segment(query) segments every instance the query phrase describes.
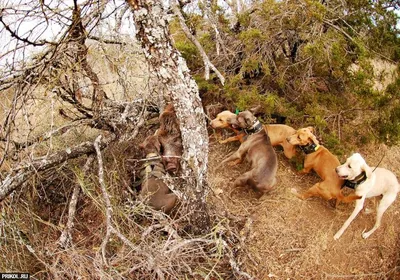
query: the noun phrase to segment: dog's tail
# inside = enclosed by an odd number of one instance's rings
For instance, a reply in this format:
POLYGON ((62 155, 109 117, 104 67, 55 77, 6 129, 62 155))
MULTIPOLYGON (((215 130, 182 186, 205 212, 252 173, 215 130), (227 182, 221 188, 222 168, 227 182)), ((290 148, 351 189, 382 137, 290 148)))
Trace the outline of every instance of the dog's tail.
POLYGON ((353 193, 347 196, 342 196, 344 197, 340 200, 343 201, 345 203, 349 203, 353 201, 361 198, 361 196, 357 195, 353 193))

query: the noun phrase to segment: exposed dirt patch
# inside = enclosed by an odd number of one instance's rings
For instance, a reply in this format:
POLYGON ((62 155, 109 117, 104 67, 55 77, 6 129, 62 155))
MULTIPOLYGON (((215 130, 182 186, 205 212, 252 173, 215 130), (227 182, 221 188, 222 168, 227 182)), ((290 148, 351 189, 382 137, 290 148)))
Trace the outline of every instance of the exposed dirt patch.
MULTIPOLYGON (((400 264, 398 251, 400 227, 398 220, 400 216, 400 203, 399 199, 385 212, 381 227, 365 241, 361 236, 362 230, 369 230, 375 224, 375 199, 367 199, 364 209, 337 242, 332 238, 354 209, 354 204, 340 204, 336 209, 328 202, 319 198, 314 198, 303 201, 291 194, 290 189, 295 188, 300 192, 304 191, 320 180, 316 174, 297 175, 294 166, 284 156, 282 151, 277 150, 279 165, 277 177, 278 183, 275 189, 259 199, 254 191, 243 187, 233 189, 232 185, 235 178, 250 167, 245 163, 232 167, 221 167, 217 171, 216 167, 229 152, 237 149, 240 143, 220 144, 211 138, 210 142, 209 169, 209 180, 213 193, 211 201, 223 210, 242 218, 247 222, 243 230, 243 238, 248 247, 248 254, 244 268, 258 279, 400 279, 398 268, 400 264)), ((388 168, 398 174, 398 162, 400 162, 400 147, 389 148, 381 145, 377 148, 365 147, 360 151, 371 166, 378 164, 384 153, 385 155, 379 166, 388 168)))

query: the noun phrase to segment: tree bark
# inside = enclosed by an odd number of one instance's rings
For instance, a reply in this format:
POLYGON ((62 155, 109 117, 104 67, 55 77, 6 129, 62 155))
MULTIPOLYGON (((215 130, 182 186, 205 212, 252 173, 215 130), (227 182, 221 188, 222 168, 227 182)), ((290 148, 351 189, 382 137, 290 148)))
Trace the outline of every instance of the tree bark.
POLYGON ((191 216, 191 222, 193 226, 193 233, 201 233, 207 231, 209 227, 209 218, 206 210, 207 182, 206 176, 208 156, 208 138, 205 119, 197 85, 191 76, 185 61, 173 45, 168 28, 168 23, 171 17, 167 12, 164 1, 152 0, 127 0, 128 4, 132 7, 137 31, 137 38, 140 42, 146 58, 150 66, 152 74, 166 87, 169 95, 164 97, 167 101, 172 100, 179 120, 184 152, 182 158, 182 164, 183 176, 186 181, 184 193, 188 197, 191 216))

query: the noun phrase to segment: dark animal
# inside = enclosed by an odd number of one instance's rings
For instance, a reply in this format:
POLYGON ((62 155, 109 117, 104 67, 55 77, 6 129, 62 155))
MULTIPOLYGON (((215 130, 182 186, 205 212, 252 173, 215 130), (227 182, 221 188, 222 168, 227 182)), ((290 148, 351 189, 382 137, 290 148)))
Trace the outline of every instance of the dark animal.
POLYGON ((268 192, 273 188, 276 183, 277 159, 275 152, 272 146, 267 132, 255 116, 249 111, 245 111, 238 114, 236 118, 231 120, 233 126, 243 129, 247 133, 247 138, 241 144, 238 150, 223 160, 219 166, 224 165, 231 161, 235 161, 230 165, 234 165, 242 162, 245 156, 246 156, 251 165, 251 169, 247 172, 237 178, 234 183, 234 186, 247 185, 252 187, 263 194, 268 192))
POLYGON ((164 165, 167 172, 175 175, 179 171, 180 167, 180 159, 182 155, 182 151, 183 149, 182 145, 181 134, 177 117, 174 108, 172 104, 168 104, 162 113, 159 118, 160 122, 160 127, 157 131, 156 134, 158 137, 161 144, 161 151, 164 165))
MULTIPOLYGON (((286 137, 295 133, 295 129, 289 126, 281 124, 273 124, 269 125, 265 125, 263 126, 270 139, 272 146, 281 146, 284 151, 284 155, 289 159, 293 157, 296 153, 295 147, 287 141, 286 137)), ((216 116, 216 118, 211 121, 210 125, 214 128, 230 128, 237 134, 224 140, 219 141, 219 143, 226 143, 234 141, 238 141, 243 142, 246 138, 246 133, 239 128, 232 127, 236 121, 236 115, 229 111, 223 111, 216 116)))
POLYGON ((161 145, 156 135, 150 135, 139 146, 143 151, 146 156, 147 161, 143 164, 143 169, 140 175, 142 179, 140 198, 144 200, 150 206, 157 210, 161 210, 168 214, 175 205, 177 201, 177 197, 168 187, 163 181, 162 178, 165 174, 164 166, 160 158, 160 151, 161 145))

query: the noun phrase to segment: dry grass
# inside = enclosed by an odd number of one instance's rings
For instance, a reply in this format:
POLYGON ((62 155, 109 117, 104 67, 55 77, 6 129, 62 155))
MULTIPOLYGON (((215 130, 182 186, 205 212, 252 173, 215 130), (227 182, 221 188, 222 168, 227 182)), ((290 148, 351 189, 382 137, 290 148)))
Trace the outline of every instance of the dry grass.
MULTIPOLYGON (((382 226, 367 241, 361 238, 362 230, 371 228, 375 220, 375 214, 360 213, 339 241, 334 241, 333 236, 353 210, 353 205, 341 204, 336 210, 327 202, 317 198, 301 201, 289 193, 292 186, 302 192, 319 180, 315 175, 297 175, 293 166, 283 155, 282 151, 277 151, 279 161, 278 184, 274 190, 258 199, 254 191, 244 188, 232 189, 233 180, 250 166, 246 163, 230 168, 215 169, 219 162, 231 151, 237 148, 238 144, 221 145, 215 142, 211 136, 209 163, 209 185, 211 189, 208 201, 214 227, 207 235, 194 237, 184 230, 191 224, 186 218, 186 209, 184 204, 169 217, 157 213, 137 201, 135 192, 131 190, 131 179, 137 166, 130 164, 132 158, 141 158, 136 144, 145 136, 140 134, 135 141, 111 146, 104 154, 105 181, 112 200, 114 225, 131 243, 127 243, 113 235, 107 245, 108 268, 102 263, 100 246, 104 238, 106 227, 103 203, 95 166, 90 174, 83 179, 79 167, 83 165, 85 159, 72 161, 67 165, 42 174, 11 198, 4 201, 1 208, 2 220, 0 227, 1 257, 0 270, 29 271, 35 279, 75 279, 81 277, 88 279, 214 279, 249 279, 249 274, 255 279, 397 279, 400 262, 398 249, 400 228, 397 222, 399 215, 399 200, 385 212, 382 226), (66 222, 68 203, 72 188, 79 181, 82 189, 73 231, 73 246, 65 249, 59 248, 56 243, 66 222)), ((366 146, 359 150, 371 165, 377 164, 385 153, 380 166, 392 169, 399 175, 397 167, 400 159, 400 147, 366 146)), ((368 200, 367 207, 374 210, 374 199, 368 200)))
MULTIPOLYGON (((210 146, 210 169, 209 180, 216 193, 213 203, 223 205, 232 215, 251 218, 251 224, 247 230, 248 234, 245 240, 248 251, 246 266, 247 271, 258 279, 395 279, 400 276, 399 271, 400 261, 398 252, 400 227, 398 223, 400 202, 397 200, 385 213, 382 226, 367 240, 362 239, 361 234, 364 229, 370 229, 375 222, 374 199, 367 200, 367 208, 373 210, 371 214, 361 213, 353 222, 339 241, 334 241, 333 236, 353 210, 353 205, 340 204, 336 210, 327 202, 317 197, 303 202, 290 193, 292 186, 302 192, 319 180, 315 174, 297 176, 292 164, 278 150, 279 167, 277 176, 278 184, 274 190, 257 200, 253 191, 244 188, 232 189, 233 179, 249 167, 245 164, 218 170, 213 169, 228 152, 237 148, 238 144, 222 145, 214 142, 210 146)), ((378 164, 384 154, 386 154, 379 166, 386 167, 397 172, 400 160, 400 147, 389 148, 380 145, 378 148, 366 147, 360 150, 371 165, 378 164)))

